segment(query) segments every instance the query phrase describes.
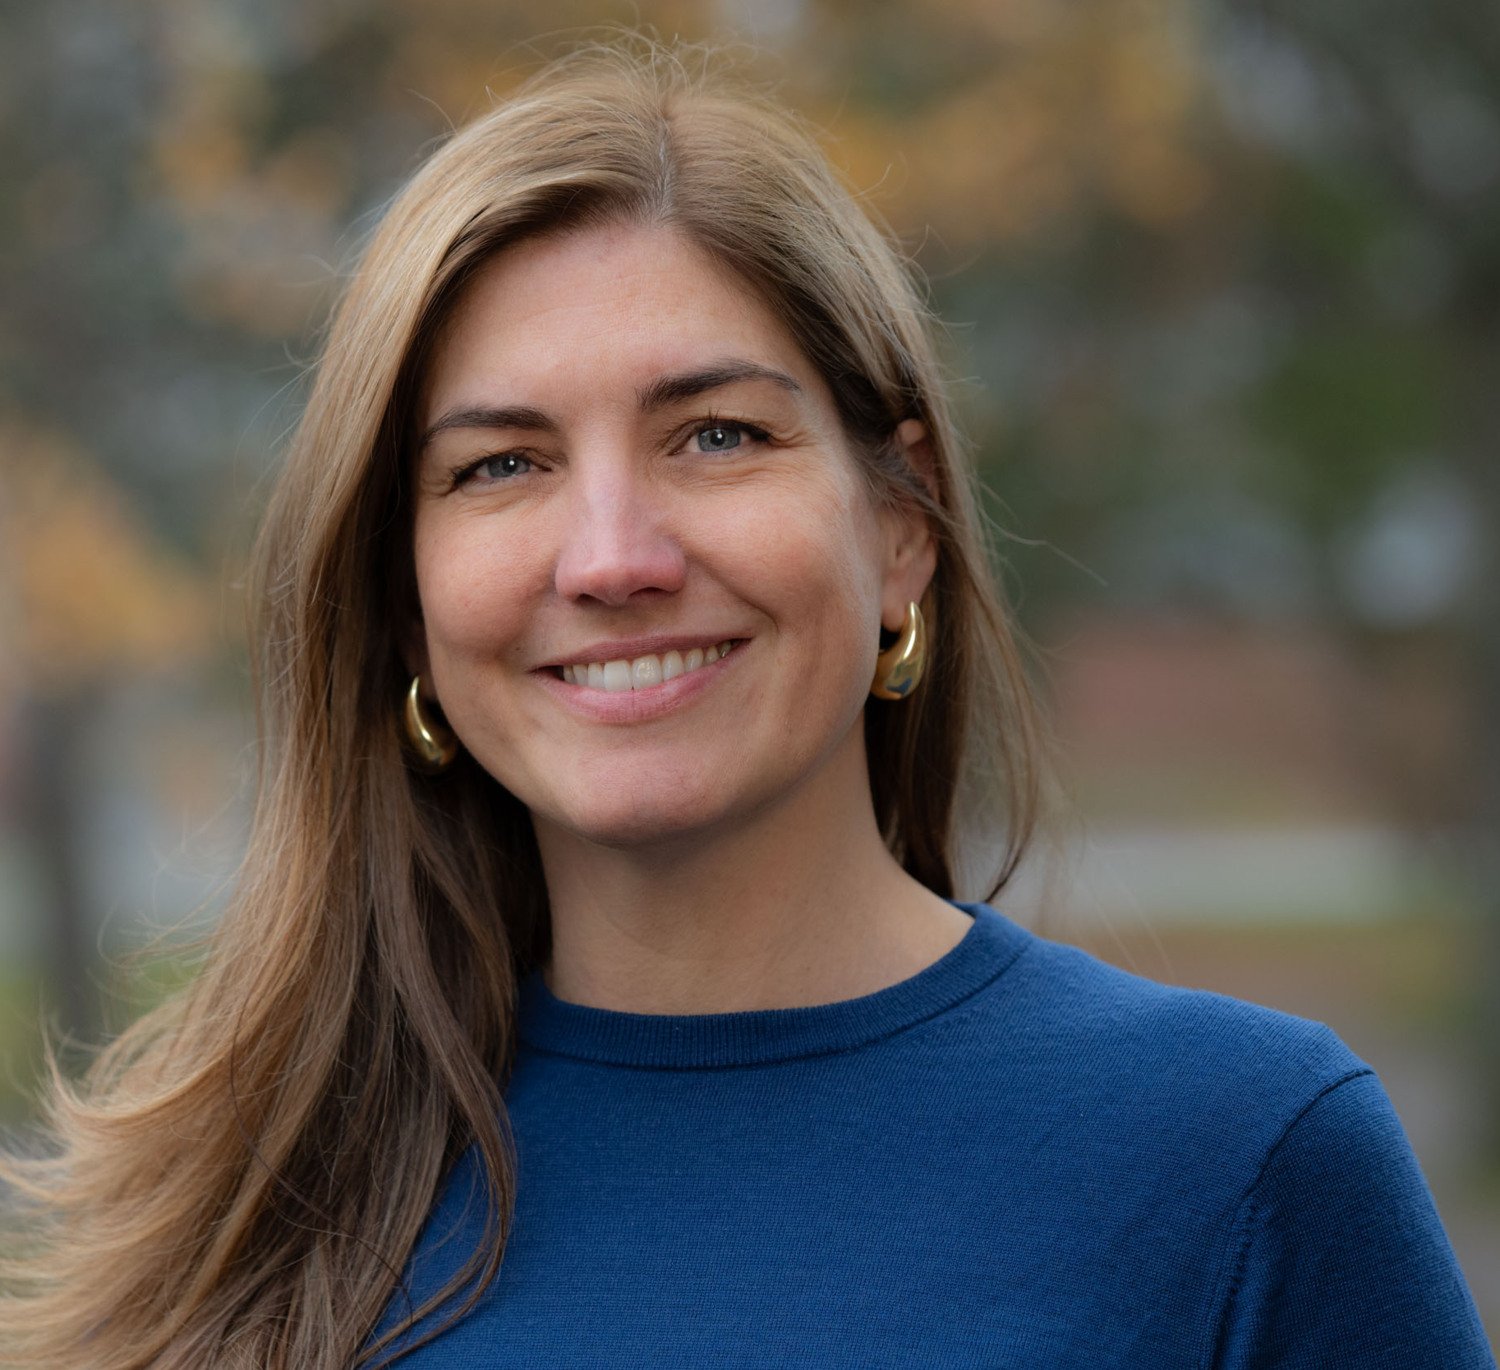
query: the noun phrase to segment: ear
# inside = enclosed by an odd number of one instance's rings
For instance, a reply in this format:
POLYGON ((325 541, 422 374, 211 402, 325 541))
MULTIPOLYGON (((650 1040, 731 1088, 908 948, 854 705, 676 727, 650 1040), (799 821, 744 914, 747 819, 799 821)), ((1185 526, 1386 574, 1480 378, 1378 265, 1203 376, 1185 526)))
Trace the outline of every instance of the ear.
MULTIPOLYGON (((886 561, 882 592, 882 626, 894 632, 900 629, 905 621, 908 603, 921 601, 936 569, 937 547, 926 515, 912 502, 903 502, 900 506, 883 511, 882 518, 886 534, 886 561)), ((904 449, 906 458, 931 490, 932 486, 932 448, 925 426, 917 419, 908 419, 899 424, 894 434, 904 449)))
POLYGON ((924 423, 920 419, 908 418, 896 426, 894 436, 901 449, 907 463, 923 483, 930 498, 937 501, 936 463, 934 450, 930 435, 924 423))

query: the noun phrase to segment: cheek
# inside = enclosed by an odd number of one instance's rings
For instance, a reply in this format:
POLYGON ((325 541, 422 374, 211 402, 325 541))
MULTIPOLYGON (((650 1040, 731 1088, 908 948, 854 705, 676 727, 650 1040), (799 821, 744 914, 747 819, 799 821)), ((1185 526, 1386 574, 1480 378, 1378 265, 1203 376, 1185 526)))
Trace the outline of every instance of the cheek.
POLYGON ((513 636, 520 623, 528 570, 512 539, 499 539, 478 520, 432 520, 425 523, 419 519, 413 545, 418 594, 429 652, 436 668, 443 660, 475 655, 493 655, 513 636))
POLYGON ((731 534, 742 551, 735 561, 748 572, 738 588, 745 598, 761 604, 789 630, 808 630, 826 638, 828 648, 856 652, 865 638, 877 641, 880 603, 879 527, 861 488, 846 480, 808 482, 805 478, 788 487, 784 498, 756 500, 746 514, 720 533, 731 534))

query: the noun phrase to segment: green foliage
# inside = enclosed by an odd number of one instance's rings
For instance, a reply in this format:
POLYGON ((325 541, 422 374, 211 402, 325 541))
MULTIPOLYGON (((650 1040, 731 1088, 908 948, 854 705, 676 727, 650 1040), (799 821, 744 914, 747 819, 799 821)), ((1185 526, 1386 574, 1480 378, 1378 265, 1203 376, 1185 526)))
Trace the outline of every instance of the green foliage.
POLYGON ((1266 462, 1256 481, 1284 499, 1318 534, 1333 531, 1405 463, 1435 451, 1446 437, 1447 410, 1442 355, 1430 339, 1419 334, 1360 328, 1348 317, 1334 320, 1328 328, 1300 330, 1277 365, 1254 392, 1245 398, 1249 423, 1265 442, 1266 462))

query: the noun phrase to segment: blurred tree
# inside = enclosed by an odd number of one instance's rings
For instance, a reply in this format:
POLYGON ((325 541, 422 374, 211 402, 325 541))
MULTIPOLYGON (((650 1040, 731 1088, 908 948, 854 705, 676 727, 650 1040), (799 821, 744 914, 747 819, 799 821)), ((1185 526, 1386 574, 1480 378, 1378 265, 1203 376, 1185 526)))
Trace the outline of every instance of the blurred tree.
MULTIPOLYGON (((1460 471, 1492 559, 1457 610, 1471 649, 1482 731, 1473 741, 1476 801, 1470 817, 1468 866, 1489 939, 1481 1042, 1487 1052, 1492 1150, 1500 1154, 1500 615, 1493 597, 1493 550, 1500 545, 1500 16, 1492 7, 1440 0, 1414 8, 1384 0, 1372 6, 1300 6, 1281 0, 1262 0, 1239 19, 1256 41, 1295 61, 1323 102, 1338 108, 1334 135, 1313 163, 1332 183, 1357 187, 1377 211, 1379 229, 1355 246, 1358 281, 1382 317, 1381 326, 1422 336, 1440 376, 1425 376, 1428 404, 1436 406, 1434 444, 1460 471)), ((1392 385, 1411 388, 1413 372, 1391 376, 1392 385)), ((1407 453, 1427 454, 1408 441, 1407 453)))
POLYGON ((164 676, 201 660, 213 642, 210 589, 181 559, 163 551, 112 484, 80 458, 66 437, 0 420, 0 586, 5 587, 6 669, 0 681, 0 720, 12 721, 15 744, 0 768, 41 870, 51 985, 64 1028, 86 1040, 100 1027, 100 1005, 88 979, 94 956, 91 918, 84 890, 83 810, 89 799, 88 771, 78 745, 111 683, 123 676, 164 676))

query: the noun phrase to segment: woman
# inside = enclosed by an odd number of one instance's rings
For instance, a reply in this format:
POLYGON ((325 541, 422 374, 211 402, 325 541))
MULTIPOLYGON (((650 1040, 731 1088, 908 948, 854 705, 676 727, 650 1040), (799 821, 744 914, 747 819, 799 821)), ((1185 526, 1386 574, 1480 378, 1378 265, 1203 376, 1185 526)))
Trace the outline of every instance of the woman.
POLYGON ((193 989, 106 1052, 82 1098, 57 1086, 58 1158, 28 1167, 28 1191, 45 1219, 0 1340, 47 1364, 123 1366, 569 1365, 1480 1366, 1494 1363, 1420 1173, 1377 1078, 1325 1028, 1231 1000, 1153 985, 1026 932, 988 905, 953 903, 957 827, 1007 831, 1001 889, 1037 823, 1039 733, 1004 613, 995 600, 923 309, 897 257, 788 115, 659 54, 615 51, 565 61, 442 147, 391 205, 343 299, 258 549, 264 760, 255 832, 237 900, 193 989))

